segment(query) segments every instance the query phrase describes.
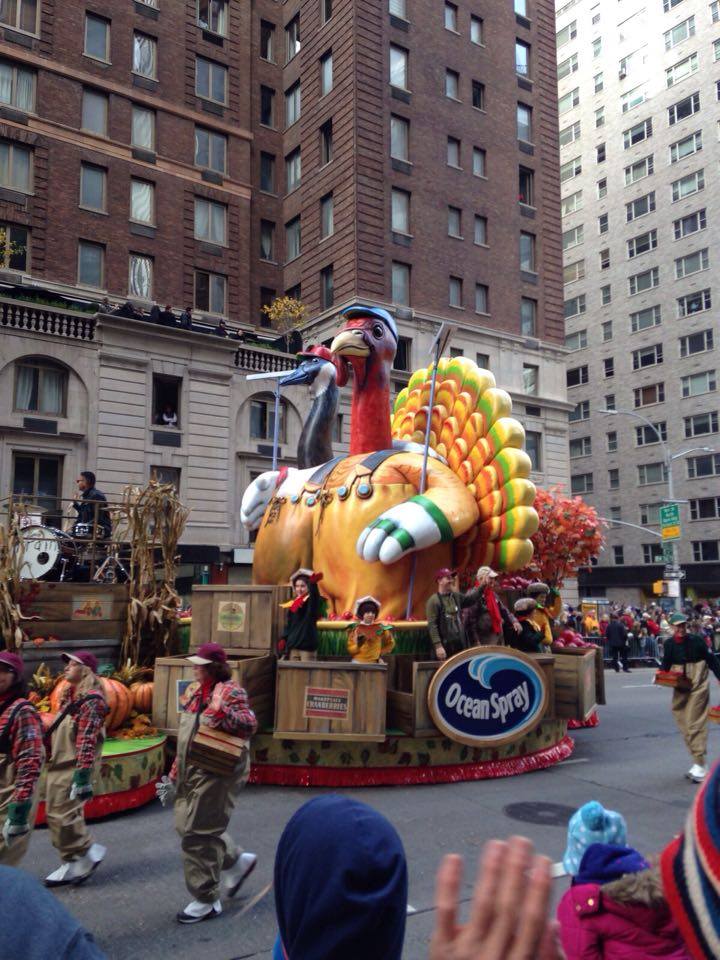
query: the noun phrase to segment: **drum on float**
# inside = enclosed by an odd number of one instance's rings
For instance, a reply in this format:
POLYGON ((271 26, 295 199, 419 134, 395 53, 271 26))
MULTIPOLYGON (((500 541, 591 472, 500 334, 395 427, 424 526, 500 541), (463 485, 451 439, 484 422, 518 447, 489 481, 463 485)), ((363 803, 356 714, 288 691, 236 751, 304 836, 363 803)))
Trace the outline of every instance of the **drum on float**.
POLYGON ((50 581, 59 581, 70 578, 78 559, 77 548, 73 537, 59 529, 40 525, 30 525, 20 530, 20 568, 19 575, 21 580, 34 579, 50 581))

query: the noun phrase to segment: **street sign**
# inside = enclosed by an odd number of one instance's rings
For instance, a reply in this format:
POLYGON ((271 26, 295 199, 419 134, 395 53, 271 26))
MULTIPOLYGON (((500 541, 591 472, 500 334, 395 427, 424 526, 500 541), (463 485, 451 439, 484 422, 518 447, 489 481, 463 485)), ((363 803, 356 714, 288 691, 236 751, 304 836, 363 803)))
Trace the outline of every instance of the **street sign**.
POLYGON ((679 505, 676 503, 663 504, 660 508, 660 516, 661 532, 663 541, 679 540, 681 536, 681 532, 679 510, 679 505))
POLYGON ((662 543, 662 561, 667 564, 673 564, 673 548, 671 543, 662 543))

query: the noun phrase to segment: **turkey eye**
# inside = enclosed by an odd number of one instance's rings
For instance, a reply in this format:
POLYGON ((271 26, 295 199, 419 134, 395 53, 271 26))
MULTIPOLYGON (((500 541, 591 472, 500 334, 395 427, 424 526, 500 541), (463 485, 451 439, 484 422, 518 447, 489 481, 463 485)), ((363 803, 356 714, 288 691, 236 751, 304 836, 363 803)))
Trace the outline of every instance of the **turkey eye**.
POLYGON ((380 324, 374 325, 372 330, 373 336, 377 339, 381 339, 384 334, 384 327, 380 324))

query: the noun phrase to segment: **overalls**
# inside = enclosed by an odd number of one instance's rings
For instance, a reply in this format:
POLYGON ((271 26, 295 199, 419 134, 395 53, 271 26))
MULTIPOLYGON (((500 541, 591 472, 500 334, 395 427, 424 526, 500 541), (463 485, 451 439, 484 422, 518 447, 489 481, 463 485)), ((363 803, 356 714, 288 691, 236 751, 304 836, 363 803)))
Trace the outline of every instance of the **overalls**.
POLYGON ((31 811, 28 819, 29 833, 13 837, 11 843, 7 845, 1 833, 6 817, 8 807, 12 800, 15 788, 16 769, 12 757, 12 744, 8 736, 8 746, 7 753, 0 752, 0 864, 7 866, 17 866, 28 850, 36 817, 40 791, 36 788, 33 794, 31 811))

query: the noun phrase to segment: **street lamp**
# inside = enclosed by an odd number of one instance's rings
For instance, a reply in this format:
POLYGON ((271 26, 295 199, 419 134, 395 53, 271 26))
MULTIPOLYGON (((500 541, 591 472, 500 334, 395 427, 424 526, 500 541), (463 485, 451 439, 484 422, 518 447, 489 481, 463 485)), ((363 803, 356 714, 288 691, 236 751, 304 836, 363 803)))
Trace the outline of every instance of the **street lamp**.
MULTIPOLYGON (((676 459, 680 459, 694 452, 715 453, 714 448, 703 446, 696 446, 676 453, 672 453, 667 443, 663 438, 654 423, 644 416, 632 410, 620 409, 599 409, 595 412, 606 415, 624 415, 639 420, 653 432, 662 448, 663 452, 663 461, 668 487, 668 498, 669 502, 675 502, 672 465, 676 459)), ((677 549, 677 541, 672 539, 671 543, 673 573, 679 573, 679 567, 677 549)), ((682 588, 680 584, 680 606, 682 606, 682 588)))

